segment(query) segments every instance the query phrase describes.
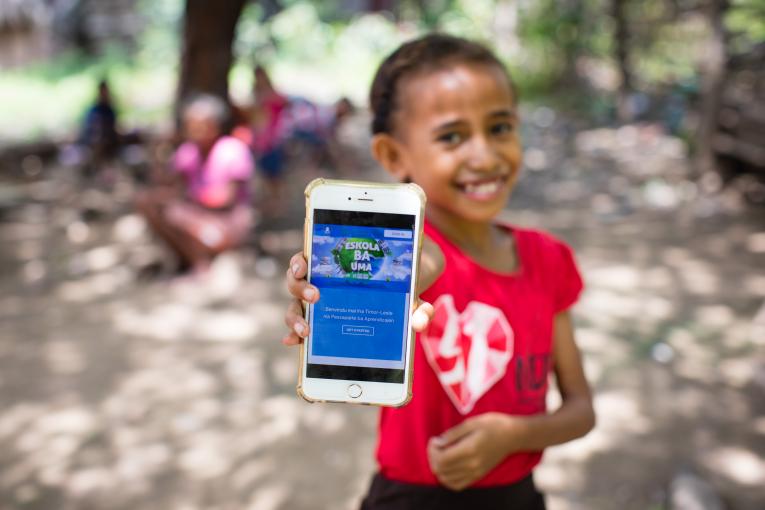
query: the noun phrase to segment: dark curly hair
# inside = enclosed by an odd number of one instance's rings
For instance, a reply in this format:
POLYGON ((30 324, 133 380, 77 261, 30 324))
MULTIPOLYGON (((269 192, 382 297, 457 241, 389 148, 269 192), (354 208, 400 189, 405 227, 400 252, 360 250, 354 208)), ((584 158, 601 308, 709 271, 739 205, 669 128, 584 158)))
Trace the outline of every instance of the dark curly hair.
POLYGON ((403 44, 382 62, 373 80, 370 95, 370 104, 373 115, 371 129, 373 134, 393 132, 392 117, 398 106, 399 83, 406 77, 425 72, 440 70, 456 63, 472 63, 496 66, 506 75, 514 97, 517 97, 515 87, 504 65, 489 49, 478 43, 450 35, 433 33, 403 44))

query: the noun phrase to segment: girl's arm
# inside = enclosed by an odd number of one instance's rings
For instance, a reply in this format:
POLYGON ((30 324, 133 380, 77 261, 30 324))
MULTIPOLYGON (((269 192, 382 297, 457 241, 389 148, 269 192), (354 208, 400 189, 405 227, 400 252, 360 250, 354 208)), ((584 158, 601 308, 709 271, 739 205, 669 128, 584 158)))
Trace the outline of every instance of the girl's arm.
POLYGON ((419 296, 426 290, 437 280, 444 270, 445 266, 445 259, 443 253, 438 245, 426 236, 423 236, 423 241, 417 285, 417 292, 419 296))
POLYGON ((575 342, 570 314, 562 311, 555 317, 554 328, 553 357, 556 377, 563 403, 554 413, 528 416, 509 415, 502 413, 487 413, 469 418, 437 437, 432 437, 428 445, 428 453, 431 469, 442 484, 453 490, 462 490, 480 479, 506 457, 514 452, 541 450, 549 446, 564 443, 582 436, 594 427, 595 420, 590 389, 584 375, 580 354, 575 342))
POLYGON ((579 350, 575 342, 571 317, 568 312, 561 312, 555 317, 553 352, 554 368, 558 387, 562 397, 562 405, 554 413, 529 416, 510 424, 511 436, 518 435, 514 450, 541 450, 549 446, 564 443, 583 436, 595 426, 595 417, 590 388, 585 376, 579 350), (512 432, 512 428, 518 428, 517 432, 512 432))

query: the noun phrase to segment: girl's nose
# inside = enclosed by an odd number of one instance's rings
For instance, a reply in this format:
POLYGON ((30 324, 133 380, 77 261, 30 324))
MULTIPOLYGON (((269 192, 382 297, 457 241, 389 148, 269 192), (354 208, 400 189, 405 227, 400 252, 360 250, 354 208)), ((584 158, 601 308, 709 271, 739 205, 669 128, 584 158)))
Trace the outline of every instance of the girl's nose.
POLYGON ((479 171, 486 171, 490 172, 496 170, 500 163, 499 155, 496 149, 486 137, 480 136, 475 136, 469 145, 468 165, 472 170, 479 171))

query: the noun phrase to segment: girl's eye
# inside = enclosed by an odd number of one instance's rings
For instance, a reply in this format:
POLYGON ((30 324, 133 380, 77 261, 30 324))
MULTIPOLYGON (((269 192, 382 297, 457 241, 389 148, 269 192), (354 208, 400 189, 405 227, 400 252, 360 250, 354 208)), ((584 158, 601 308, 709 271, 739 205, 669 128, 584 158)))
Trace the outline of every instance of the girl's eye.
POLYGON ((448 132, 440 135, 437 138, 438 141, 449 145, 453 145, 459 143, 462 138, 460 134, 456 132, 448 132))
POLYGON ((513 131, 514 127, 512 123, 508 122, 501 122, 491 126, 491 133, 495 135, 504 135, 509 133, 513 131))

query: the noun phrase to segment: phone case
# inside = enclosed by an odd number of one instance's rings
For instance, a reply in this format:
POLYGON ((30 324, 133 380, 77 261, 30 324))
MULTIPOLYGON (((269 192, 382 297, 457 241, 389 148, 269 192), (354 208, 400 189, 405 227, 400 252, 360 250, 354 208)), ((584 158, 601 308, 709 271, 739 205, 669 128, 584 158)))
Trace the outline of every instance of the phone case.
MULTIPOLYGON (((310 241, 310 230, 311 220, 309 216, 311 195, 314 189, 325 184, 366 188, 391 189, 403 186, 408 187, 420 197, 420 217, 419 228, 416 234, 418 242, 418 262, 421 254, 423 237, 423 228, 426 199, 425 193, 417 184, 411 183, 404 184, 394 183, 378 183, 359 181, 317 178, 308 183, 305 189, 306 205, 306 214, 304 224, 304 246, 303 250, 304 256, 308 258, 307 246, 310 241)), ((296 388, 297 394, 305 400, 311 403, 326 403, 330 402, 372 406, 401 407, 405 405, 411 400, 412 396, 414 350, 415 334, 410 327, 409 334, 408 351, 409 363, 407 369, 410 375, 407 390, 407 396, 402 403, 395 405, 348 401, 344 400, 334 400, 314 399, 306 395, 303 390, 303 372, 302 368, 307 355, 305 341, 300 344, 298 380, 296 388)), ((413 274, 412 277, 416 282, 417 274, 413 274)), ((304 311, 308 308, 304 305, 304 311)), ((417 268, 419 273, 419 262, 417 268)))

